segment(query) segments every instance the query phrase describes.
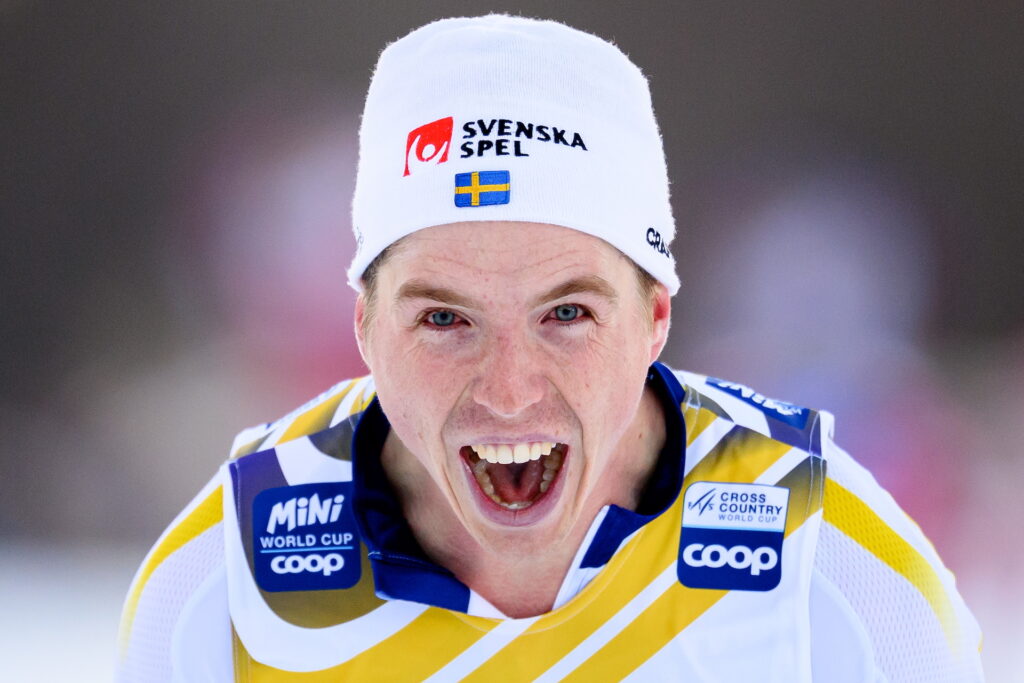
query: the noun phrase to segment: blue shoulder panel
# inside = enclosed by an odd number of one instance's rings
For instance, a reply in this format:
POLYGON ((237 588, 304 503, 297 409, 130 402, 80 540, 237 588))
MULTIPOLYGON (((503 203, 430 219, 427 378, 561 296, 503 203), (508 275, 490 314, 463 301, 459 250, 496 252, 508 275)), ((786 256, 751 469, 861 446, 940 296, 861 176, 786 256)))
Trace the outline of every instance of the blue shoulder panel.
POLYGON ((747 386, 708 376, 707 384, 712 387, 730 395, 762 412, 766 419, 772 439, 815 454, 821 454, 821 439, 818 415, 816 411, 789 403, 766 397, 747 386))

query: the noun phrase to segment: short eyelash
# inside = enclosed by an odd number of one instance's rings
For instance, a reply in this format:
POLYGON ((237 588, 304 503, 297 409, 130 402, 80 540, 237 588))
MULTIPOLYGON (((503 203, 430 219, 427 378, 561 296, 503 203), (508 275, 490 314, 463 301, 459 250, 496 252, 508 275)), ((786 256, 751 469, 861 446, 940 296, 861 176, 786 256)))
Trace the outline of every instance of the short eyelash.
POLYGON ((575 303, 562 303, 550 309, 546 317, 561 326, 569 327, 583 322, 588 319, 593 319, 593 313, 589 308, 581 304, 575 303), (560 321, 554 316, 554 312, 559 306, 571 305, 580 310, 580 315, 576 318, 570 321, 560 321))
POLYGON ((459 326, 459 323, 466 323, 465 319, 450 309, 438 308, 426 310, 422 313, 418 321, 422 325, 427 329, 436 332, 447 332, 459 326), (430 316, 439 312, 449 312, 456 318, 452 325, 445 327, 436 325, 429 320, 430 316))
MULTIPOLYGON (((417 322, 430 331, 445 333, 468 322, 462 316, 449 309, 438 308, 424 311, 419 317, 417 322), (450 312, 455 318, 453 324, 446 327, 436 325, 430 321, 430 315, 439 312, 450 312)), ((544 320, 550 320, 563 327, 570 327, 593 318, 593 312, 587 307, 580 304, 559 304, 548 311, 544 320), (572 321, 560 321, 553 315, 558 306, 571 305, 579 309, 580 315, 572 321)))

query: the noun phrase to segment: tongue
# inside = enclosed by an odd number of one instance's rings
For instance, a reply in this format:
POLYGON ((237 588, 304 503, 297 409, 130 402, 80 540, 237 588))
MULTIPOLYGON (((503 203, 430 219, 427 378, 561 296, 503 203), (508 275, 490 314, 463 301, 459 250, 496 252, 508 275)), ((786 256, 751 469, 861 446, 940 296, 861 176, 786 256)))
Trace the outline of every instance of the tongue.
POLYGON ((532 502, 540 493, 540 485, 542 480, 543 466, 540 459, 525 463, 504 465, 487 463, 487 471, 495 488, 496 493, 505 503, 526 502, 532 502))

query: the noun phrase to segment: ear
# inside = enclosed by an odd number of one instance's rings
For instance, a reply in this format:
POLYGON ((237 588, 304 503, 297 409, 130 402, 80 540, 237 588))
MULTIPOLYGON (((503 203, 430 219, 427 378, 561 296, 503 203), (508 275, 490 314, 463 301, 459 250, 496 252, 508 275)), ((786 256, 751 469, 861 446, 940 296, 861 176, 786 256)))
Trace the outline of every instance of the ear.
POLYGON ((666 343, 671 321, 671 298, 664 284, 658 282, 651 307, 651 342, 649 363, 653 363, 658 358, 666 343))
POLYGON ((360 292, 357 298, 354 311, 354 330, 358 348, 362 358, 367 367, 370 368, 367 351, 365 334, 366 328, 366 298, 364 292, 360 292))

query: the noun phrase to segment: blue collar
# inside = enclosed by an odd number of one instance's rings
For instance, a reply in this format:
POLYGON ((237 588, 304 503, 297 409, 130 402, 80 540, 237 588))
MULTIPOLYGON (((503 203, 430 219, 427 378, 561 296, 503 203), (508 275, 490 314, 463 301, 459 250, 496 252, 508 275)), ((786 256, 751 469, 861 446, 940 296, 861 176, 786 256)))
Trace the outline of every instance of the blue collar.
MULTIPOLYGON (((467 610, 471 591, 447 569, 431 561, 418 543, 405 519, 399 498, 387 479, 379 456, 391 426, 375 398, 359 419, 352 441, 355 518, 370 558, 377 594, 384 598, 407 600, 463 612, 467 610)), ((685 427, 681 411, 686 391, 669 368, 656 361, 649 370, 648 382, 660 400, 665 417, 666 439, 653 473, 642 494, 636 512, 611 504, 580 563, 579 569, 600 568, 609 561, 625 538, 669 508, 679 494, 683 480, 685 456, 685 427)))

